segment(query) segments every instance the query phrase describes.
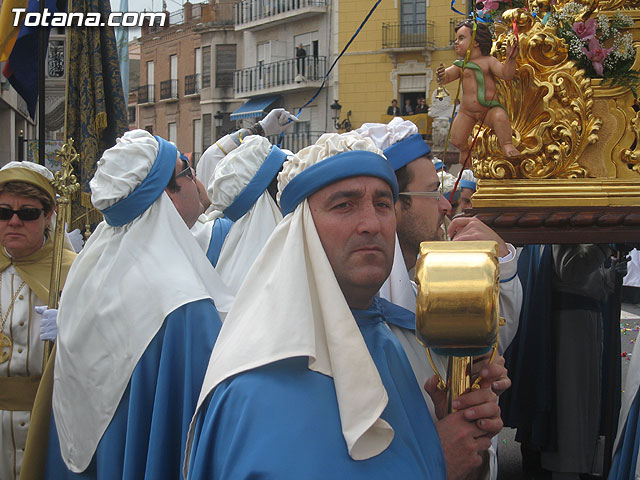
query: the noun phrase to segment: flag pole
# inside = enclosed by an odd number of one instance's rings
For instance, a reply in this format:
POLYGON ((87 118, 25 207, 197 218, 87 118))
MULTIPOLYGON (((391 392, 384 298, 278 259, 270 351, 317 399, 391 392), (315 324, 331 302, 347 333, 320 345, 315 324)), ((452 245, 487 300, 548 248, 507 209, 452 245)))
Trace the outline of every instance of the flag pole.
MULTIPOLYGON (((46 32, 46 27, 40 25, 38 33, 38 141, 38 163, 45 166, 45 77, 45 64, 47 43, 46 32)), ((45 0, 39 0, 39 4, 40 18, 43 18, 45 6, 45 0)))

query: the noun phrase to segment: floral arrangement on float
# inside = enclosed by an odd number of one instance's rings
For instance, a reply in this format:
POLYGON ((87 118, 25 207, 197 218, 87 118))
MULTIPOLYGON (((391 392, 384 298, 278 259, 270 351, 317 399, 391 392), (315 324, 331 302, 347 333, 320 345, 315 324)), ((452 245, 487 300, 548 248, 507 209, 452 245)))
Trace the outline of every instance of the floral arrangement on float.
POLYGON ((575 61, 579 67, 585 70, 587 76, 591 78, 603 78, 609 86, 623 86, 631 88, 637 98, 636 91, 640 83, 640 75, 631 69, 635 59, 632 34, 622 30, 634 25, 633 18, 619 11, 615 12, 611 18, 600 12, 595 18, 591 17, 584 20, 578 20, 584 10, 584 6, 574 2, 569 2, 560 10, 549 14, 547 25, 555 27, 557 36, 565 40, 569 51, 569 58, 575 61))
MULTIPOLYGON (((585 15, 585 5, 572 1, 562 5, 552 0, 550 12, 538 17, 544 25, 555 28, 557 36, 565 40, 569 51, 569 58, 575 61, 578 67, 584 69, 587 78, 602 78, 605 85, 612 87, 617 86, 629 87, 637 99, 637 90, 640 85, 640 73, 630 70, 635 60, 632 33, 623 31, 635 24, 630 16, 618 11, 611 16, 599 13, 594 17, 583 19, 585 15)), ((485 0, 476 4, 477 17, 481 21, 490 22, 491 26, 502 21, 502 15, 507 10, 517 8, 529 9, 527 0, 485 0)), ((538 14, 536 2, 528 2, 534 4, 532 9, 534 18, 538 14)))

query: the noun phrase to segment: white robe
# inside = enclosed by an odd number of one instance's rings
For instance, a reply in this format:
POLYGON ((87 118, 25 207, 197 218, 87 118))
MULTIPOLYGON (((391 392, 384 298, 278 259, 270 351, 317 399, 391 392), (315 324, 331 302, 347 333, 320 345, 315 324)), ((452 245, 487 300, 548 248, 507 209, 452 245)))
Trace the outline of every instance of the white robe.
MULTIPOLYGON (((47 304, 46 300, 41 299, 25 284, 16 298, 12 312, 8 316, 4 326, 4 332, 9 334, 13 343, 11 357, 7 362, 0 364, 0 376, 31 376, 40 377, 43 369, 44 342, 40 340, 40 323, 41 315, 35 312, 34 307, 47 304)), ((30 411, 12 411, 0 410, 0 480, 16 480, 19 475, 26 442, 31 413, 30 411)), ((9 265, 1 274, 2 278, 2 288, 0 292, 1 314, 3 319, 6 314, 13 296, 23 281, 13 265, 9 265)))

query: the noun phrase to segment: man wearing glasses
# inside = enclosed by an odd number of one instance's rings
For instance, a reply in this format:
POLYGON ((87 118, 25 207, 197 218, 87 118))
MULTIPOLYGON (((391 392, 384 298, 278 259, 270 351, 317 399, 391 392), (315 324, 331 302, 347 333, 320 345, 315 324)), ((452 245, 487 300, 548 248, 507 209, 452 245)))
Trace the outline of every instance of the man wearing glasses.
POLYGON ((176 165, 172 175, 166 188, 166 192, 181 216, 189 228, 193 226, 204 209, 200 199, 198 187, 191 167, 188 161, 182 154, 179 154, 176 160, 176 165))
MULTIPOLYGON (((451 210, 451 205, 442 193, 440 179, 431 159, 430 148, 417 132, 417 128, 412 122, 397 117, 387 124, 365 124, 357 131, 364 136, 371 138, 383 152, 395 172, 399 188, 399 198, 395 205, 397 238, 394 262, 390 276, 380 290, 380 296, 415 313, 416 291, 412 279, 420 248, 420 242, 443 240, 444 232, 442 227, 445 217, 451 210)), ((520 308, 522 300, 522 289, 517 276, 517 263, 514 247, 505 243, 494 231, 475 217, 458 217, 451 222, 447 229, 448 237, 453 241, 494 240, 498 243, 500 259, 500 312, 508 324, 500 329, 499 353, 502 354, 511 341, 517 329, 520 308)), ((423 347, 417 343, 413 331, 389 325, 401 342, 409 359, 418 382, 422 385, 433 376, 423 347)), ((448 440, 453 436, 445 418, 436 423, 442 442, 449 476, 455 476, 456 470, 464 468, 464 459, 473 457, 448 440)), ((490 467, 490 475, 493 479, 497 474, 497 464, 493 449, 485 458, 484 468, 490 467)), ((510 386, 510 380, 505 378, 498 381, 493 390, 499 394, 510 386)), ((422 393, 434 417, 434 408, 426 391, 422 393)), ((479 371, 486 366, 482 361, 473 365, 479 371)), ((496 362, 504 365, 504 359, 499 356, 496 362)), ((435 384, 426 385, 435 388, 435 384)))
POLYGON ((143 130, 125 132, 115 146, 104 152, 91 183, 92 203, 105 217, 85 247, 67 280, 60 303, 58 336, 52 402, 53 412, 44 479, 71 478, 70 472, 83 473, 82 478, 179 478, 188 424, 193 414, 207 362, 221 326, 217 309, 228 312, 232 297, 187 228, 194 224, 202 209, 191 168, 179 155, 174 145, 143 130))

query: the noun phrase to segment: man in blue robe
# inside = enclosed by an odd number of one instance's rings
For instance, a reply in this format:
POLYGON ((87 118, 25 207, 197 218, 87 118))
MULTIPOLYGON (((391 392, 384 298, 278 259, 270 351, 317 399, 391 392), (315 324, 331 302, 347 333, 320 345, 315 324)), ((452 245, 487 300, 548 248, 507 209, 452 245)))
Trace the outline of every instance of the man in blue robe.
POLYGON ((284 160, 284 153, 268 141, 266 137, 274 137, 283 133, 297 118, 286 110, 279 108, 269 112, 264 119, 248 128, 244 128, 223 137, 210 146, 201 156, 196 169, 198 179, 203 181, 211 204, 191 229, 213 266, 217 267, 220 260, 223 279, 232 291, 236 291, 248 268, 281 217, 274 200, 269 202, 266 197, 267 189, 275 193, 273 182, 284 160), (226 241, 234 223, 242 219, 242 225, 234 227, 231 240, 226 241), (251 246, 248 250, 243 242, 251 246), (233 265, 229 265, 230 257, 233 265), (233 270, 230 275, 225 274, 233 270))
POLYGON ((208 193, 213 211, 200 216, 191 231, 220 276, 233 293, 237 292, 247 272, 260 252, 274 228, 283 218, 275 200, 276 178, 287 155, 286 152, 273 145, 264 136, 252 135, 243 139, 242 145, 227 154, 217 165, 208 187, 208 193))
POLYGON ((91 184, 93 204, 103 212, 105 218, 87 243, 75 268, 68 276, 69 295, 62 296, 58 318, 59 329, 53 391, 53 411, 45 478, 140 479, 179 478, 187 432, 209 357, 221 326, 216 306, 225 312, 232 298, 188 230, 202 211, 191 169, 179 156, 174 145, 145 131, 127 132, 101 159, 91 184))
MULTIPOLYGON (((372 140, 381 149, 394 170, 399 188, 399 199, 395 206, 397 223, 396 230, 397 234, 394 261, 390 275, 380 290, 380 296, 415 313, 417 288, 412 280, 421 242, 442 240, 444 217, 450 216, 452 207, 443 191, 447 186, 448 180, 452 180, 451 190, 456 179, 448 173, 439 171, 444 168, 442 161, 431 160, 431 149, 424 141, 414 123, 396 117, 387 124, 366 123, 357 131, 372 140)), ((449 226, 450 237, 455 241, 492 240, 498 243, 500 271, 500 314, 507 321, 500 329, 499 353, 504 352, 516 331, 522 296, 522 288, 516 274, 517 264, 514 247, 504 242, 498 235, 479 219, 472 217, 454 219, 449 226)), ((390 328, 403 345, 419 384, 423 384, 434 375, 424 348, 417 342, 414 330, 391 324, 390 328)), ((466 470, 466 465, 460 460, 469 458, 468 453, 445 432, 449 420, 437 423, 447 461, 449 476, 455 476, 456 469, 466 470)), ((491 366, 486 358, 474 362, 474 375, 484 371, 496 384, 493 388, 498 395, 512 384, 504 368, 504 360, 499 354, 491 366)), ((497 436, 493 441, 494 445, 484 457, 484 463, 478 470, 489 469, 489 478, 497 479, 497 436)), ((433 353, 432 357, 435 365, 442 374, 446 373, 447 357, 433 353)), ((425 389, 423 396, 434 418, 436 414, 430 395, 425 389)))
MULTIPOLYGON (((390 271, 393 260, 395 229, 394 205, 398 192, 393 170, 371 141, 351 132, 343 135, 328 134, 286 161, 279 177, 279 202, 284 216, 250 270, 226 319, 213 352, 188 440, 185 467, 190 479, 235 478, 321 479, 328 478, 370 479, 385 478, 447 478, 440 440, 402 345, 387 326, 391 323, 414 329, 414 314, 375 296, 390 271)), ((458 426, 458 440, 472 445, 478 461, 501 424, 494 394, 489 387, 460 396, 451 417, 458 426)))

